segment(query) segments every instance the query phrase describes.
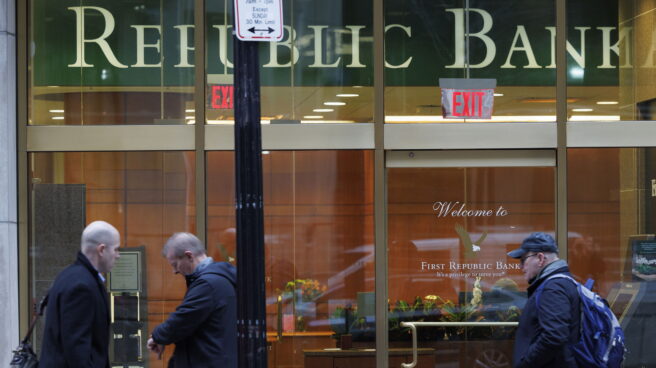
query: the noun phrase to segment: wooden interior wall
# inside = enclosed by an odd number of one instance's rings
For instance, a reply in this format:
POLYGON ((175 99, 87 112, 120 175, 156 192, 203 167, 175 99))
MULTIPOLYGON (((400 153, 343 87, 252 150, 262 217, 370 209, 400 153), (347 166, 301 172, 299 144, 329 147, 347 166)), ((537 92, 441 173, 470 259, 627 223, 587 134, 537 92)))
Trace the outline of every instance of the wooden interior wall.
POLYGON ((624 248, 620 242, 620 149, 615 148, 568 149, 568 192, 569 262, 574 274, 584 281, 588 278, 596 279, 600 291, 605 295, 613 285, 621 280, 621 265, 625 260, 625 254, 621 254, 619 250, 624 248))

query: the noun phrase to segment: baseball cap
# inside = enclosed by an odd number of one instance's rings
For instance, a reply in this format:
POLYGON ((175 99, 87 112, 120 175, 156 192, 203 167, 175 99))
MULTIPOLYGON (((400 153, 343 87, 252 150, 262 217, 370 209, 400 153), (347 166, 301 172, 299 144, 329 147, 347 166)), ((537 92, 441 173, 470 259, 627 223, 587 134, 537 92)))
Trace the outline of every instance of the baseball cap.
POLYGON ((513 258, 518 259, 522 258, 526 253, 531 252, 550 252, 557 253, 558 249, 556 243, 554 239, 551 235, 541 232, 534 232, 525 239, 523 241, 520 248, 507 253, 508 256, 513 258))

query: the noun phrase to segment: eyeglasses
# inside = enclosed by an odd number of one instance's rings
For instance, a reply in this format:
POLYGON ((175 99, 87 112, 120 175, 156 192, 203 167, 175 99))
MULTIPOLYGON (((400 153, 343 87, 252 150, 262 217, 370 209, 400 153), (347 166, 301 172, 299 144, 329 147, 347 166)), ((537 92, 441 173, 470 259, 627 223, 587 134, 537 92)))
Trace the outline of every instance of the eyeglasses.
POLYGON ((520 265, 523 266, 526 260, 531 257, 536 256, 540 253, 534 253, 536 254, 529 255, 520 259, 520 265))

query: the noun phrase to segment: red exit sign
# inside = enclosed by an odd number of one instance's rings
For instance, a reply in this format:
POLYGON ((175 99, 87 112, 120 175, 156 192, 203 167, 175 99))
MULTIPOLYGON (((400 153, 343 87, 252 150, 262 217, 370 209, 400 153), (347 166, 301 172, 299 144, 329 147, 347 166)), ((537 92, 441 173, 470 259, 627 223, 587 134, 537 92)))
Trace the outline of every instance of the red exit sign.
POLYGON ((234 109, 234 85, 210 85, 210 108, 215 109, 234 109))
POLYGON ((494 90, 497 81, 488 79, 440 79, 440 84, 442 95, 442 109, 444 118, 460 119, 490 119, 492 115, 494 99, 494 90))

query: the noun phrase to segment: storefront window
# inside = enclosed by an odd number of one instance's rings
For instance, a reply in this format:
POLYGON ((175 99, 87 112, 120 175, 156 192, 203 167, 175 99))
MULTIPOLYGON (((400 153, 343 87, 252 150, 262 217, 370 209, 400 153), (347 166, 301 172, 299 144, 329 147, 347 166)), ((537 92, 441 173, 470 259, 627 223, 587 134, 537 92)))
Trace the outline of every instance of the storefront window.
POLYGON ((568 149, 568 227, 569 231, 568 258, 574 275, 582 281, 591 278, 595 280, 596 290, 607 299, 613 311, 617 316, 624 331, 628 350, 624 367, 646 367, 656 365, 656 356, 650 343, 656 316, 656 233, 654 190, 656 181, 656 155, 653 148, 596 148, 592 149, 568 149))
MULTIPOLYGON (((271 345, 268 355, 269 367, 309 367, 308 359, 322 359, 312 354, 325 348, 335 348, 338 337, 360 326, 356 321, 366 319, 365 325, 373 322, 374 306, 373 183, 373 154, 369 151, 270 151, 263 154, 266 300, 267 339, 271 345)), ((232 152, 210 152, 207 159, 208 177, 208 247, 220 249, 229 257, 235 257, 234 186, 234 156, 232 152)), ((374 328, 366 331, 368 345, 374 343, 374 328)))
MULTIPOLYGON (((74 261, 80 246, 81 233, 86 224, 96 220, 104 220, 115 226, 121 234, 121 255, 115 268, 129 274, 107 275, 111 303, 112 337, 109 349, 112 366, 137 365, 146 363, 151 367, 166 367, 164 363, 172 353, 172 349, 167 349, 163 361, 158 360, 146 350, 146 341, 153 328, 166 319, 168 315, 181 301, 186 289, 184 278, 174 274, 161 252, 163 244, 176 231, 195 231, 194 152, 57 152, 30 154, 30 255, 30 295, 33 300, 39 300, 47 291, 57 274, 74 261), (118 283, 119 277, 130 282, 118 283)), ((38 351, 41 337, 39 332, 34 340, 38 351)))
MULTIPOLYGON (((555 169, 551 167, 464 167, 442 168, 437 167, 405 168, 396 167, 388 169, 388 233, 389 338, 391 347, 406 347, 411 335, 399 322, 517 322, 526 300, 526 282, 516 260, 507 257, 506 253, 519 247, 523 239, 536 230, 554 234, 555 223, 554 180, 555 169)), ((419 327, 417 334, 420 347, 434 349, 434 359, 440 364, 451 364, 456 367, 490 366, 511 367, 515 328, 511 327, 419 327)))
POLYGON ((636 115, 639 103, 653 98, 646 93, 649 88, 642 88, 647 80, 651 67, 647 65, 651 57, 650 47, 642 46, 652 44, 645 39, 652 37, 653 24, 650 17, 639 17, 639 13, 650 13, 647 9, 634 3, 630 3, 614 0, 606 0, 598 3, 593 8, 585 1, 576 0, 567 2, 568 43, 567 48, 567 121, 607 121, 653 119, 636 115))
MULTIPOLYGON (((548 0, 507 2, 469 1, 412 2, 397 0, 386 0, 385 5, 385 53, 386 73, 385 106, 387 123, 493 122, 555 122, 555 2, 548 0), (482 100, 461 96, 455 97, 457 114, 464 114, 464 110, 469 110, 471 118, 442 117, 446 107, 443 94, 447 93, 440 84, 440 78, 471 79, 477 78, 490 79, 496 86, 493 97, 493 114, 489 118, 476 113, 482 100)), ((456 82, 452 88, 471 88, 462 81, 456 82)))
POLYGON ((30 94, 29 125, 79 125, 186 124, 188 111, 193 108, 193 79, 194 71, 193 48, 193 1, 162 0, 139 2, 129 0, 101 1, 88 6, 79 1, 57 2, 42 0, 31 0, 29 4, 30 44, 30 94))
MULTIPOLYGON (((373 121, 372 89, 373 83, 373 58, 371 2, 297 0, 283 2, 284 24, 283 39, 279 42, 258 42, 259 54, 261 93, 261 109, 262 123, 352 123, 373 121)), ((208 124, 230 124, 234 123, 233 96, 233 81, 234 67, 232 31, 232 1, 220 1, 208 2, 207 20, 208 24, 207 72, 209 96, 207 110, 208 124)))

